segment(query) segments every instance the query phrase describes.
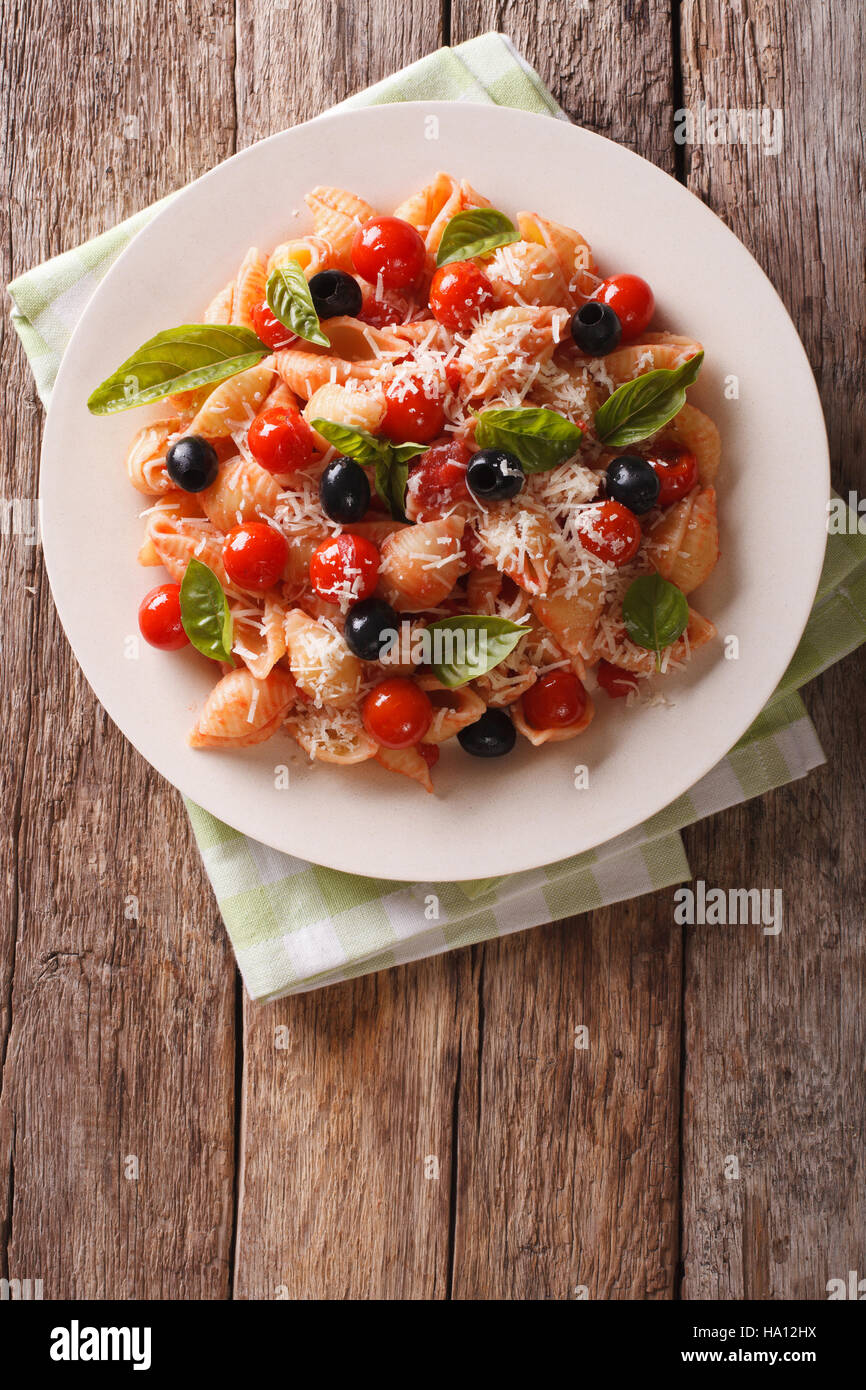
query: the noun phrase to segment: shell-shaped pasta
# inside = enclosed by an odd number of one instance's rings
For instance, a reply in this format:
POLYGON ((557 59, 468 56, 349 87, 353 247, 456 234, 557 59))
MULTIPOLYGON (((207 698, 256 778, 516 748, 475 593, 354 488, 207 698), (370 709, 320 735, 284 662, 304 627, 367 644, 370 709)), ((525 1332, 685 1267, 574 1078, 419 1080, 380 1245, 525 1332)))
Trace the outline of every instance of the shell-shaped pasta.
POLYGON ((595 264, 589 244, 576 230, 530 212, 520 212, 517 216, 517 225, 524 241, 538 243, 550 249, 555 255, 564 279, 573 293, 586 297, 592 293, 598 282, 595 264))
POLYGON ((511 306, 492 311, 469 337, 460 355, 459 363, 464 376, 464 390, 467 397, 486 396, 503 389, 525 387, 537 378, 541 364, 550 360, 556 346, 564 339, 569 319, 568 310, 533 306, 511 306))
POLYGON ((256 365, 221 382, 209 396, 192 422, 191 432, 210 438, 216 438, 228 436, 249 423, 258 412, 271 387, 273 380, 273 358, 267 358, 256 365))
POLYGON ((590 569, 580 587, 574 586, 572 573, 559 571, 552 584, 549 595, 533 599, 533 610, 540 622, 552 633, 560 647, 569 655, 587 661, 591 658, 599 620, 604 608, 607 584, 604 572, 600 569, 590 569))
POLYGON ((299 409, 298 398, 279 376, 276 376, 273 384, 262 406, 262 412, 278 407, 286 409, 299 409))
POLYGON ((406 343, 402 338, 387 330, 379 329, 351 316, 336 316, 323 322, 321 328, 331 345, 331 353, 338 358, 353 364, 365 362, 380 366, 383 362, 406 355, 406 343))
MULTIPOLYGON (((386 407, 384 392, 381 387, 367 390, 350 385, 327 383, 315 391, 302 412, 305 419, 310 423, 317 418, 331 421, 373 434, 377 432, 384 418, 386 407)), ((317 440, 323 448, 328 447, 327 442, 317 435, 317 440)))
POLYGON ((261 303, 265 298, 267 275, 266 263, 257 248, 250 248, 245 257, 238 272, 232 310, 232 322, 253 329, 254 325, 252 315, 252 308, 261 303))
POLYGON ((313 215, 315 235, 324 239, 332 249, 331 264, 346 270, 351 270, 351 245, 359 226, 375 215, 375 210, 365 200, 346 190, 327 186, 317 186, 304 198, 313 215))
POLYGON ((394 216, 409 223, 425 236, 438 215, 458 188, 457 180, 450 175, 440 171, 435 175, 434 179, 408 198, 395 209, 394 216))
POLYGON ((590 426, 596 412, 607 392, 602 393, 583 359, 551 360, 542 367, 532 384, 531 390, 525 399, 526 404, 546 406, 562 414, 585 429, 590 426))
MULTIPOLYGON (((177 490, 163 495, 148 516, 157 516, 173 519, 185 517, 203 517, 198 495, 177 490)), ((150 535, 146 535, 137 557, 138 564, 149 567, 161 565, 162 561, 154 546, 150 535)))
POLYGON ((696 457, 700 482, 705 487, 713 483, 717 474, 721 455, 721 443, 718 429, 709 416, 690 404, 686 403, 666 428, 665 433, 672 433, 677 441, 693 452, 696 457))
POLYGON ((705 488, 693 494, 693 502, 685 531, 679 547, 675 554, 669 576, 670 580, 686 594, 690 593, 707 579, 717 563, 719 551, 716 497, 714 488, 705 488))
POLYGON ((435 256, 438 251, 446 225, 458 212, 473 208, 490 207, 489 200, 477 193, 467 181, 462 180, 458 183, 452 180, 452 190, 436 214, 425 237, 425 243, 430 256, 435 256))
POLYGON ((284 594, 288 602, 296 600, 310 586, 309 567, 311 558, 322 538, 321 534, 297 534, 292 536, 284 575, 284 594))
POLYGON ((682 542, 693 503, 693 494, 689 494, 664 510, 647 531, 643 547, 643 554, 663 577, 669 578, 677 552, 682 542))
POLYGON ((231 324, 235 289, 235 281, 230 281, 211 301, 203 314, 203 322, 211 324, 231 324))
POLYGON ((165 459, 172 437, 179 430, 180 422, 176 419, 165 419, 146 425, 135 434, 126 456, 126 467, 130 481, 135 489, 148 496, 156 496, 175 490, 176 485, 168 474, 165 459))
POLYGON ((287 609, 283 600, 272 592, 267 592, 261 607, 251 603, 249 599, 234 600, 230 602, 233 618, 233 653, 240 658, 257 679, 265 679, 286 651, 285 622, 287 609))
POLYGON ((362 668, 360 662, 351 652, 339 632, 316 621, 297 607, 287 614, 285 622, 286 645, 290 668, 300 690, 318 705, 327 704, 342 710, 357 700, 361 686, 362 668))
POLYGON ((358 710, 339 710, 331 706, 318 708, 314 705, 298 701, 285 722, 286 729, 311 758, 328 764, 351 765, 371 759, 377 755, 378 745, 367 735, 358 710))
POLYGON ((331 251, 329 244, 321 237, 309 236, 290 240, 277 246, 268 260, 268 275, 292 261, 296 261, 304 272, 308 280, 314 275, 327 267, 331 251))
POLYGON ((471 571, 466 580, 467 603, 471 612, 490 615, 495 615, 497 602, 503 585, 503 575, 493 566, 484 566, 483 568, 471 571))
POLYGON ((493 505, 476 519, 474 524, 480 546, 488 561, 528 593, 535 596, 547 594, 558 559, 558 532, 550 517, 543 511, 515 501, 493 505))
POLYGON ((373 377, 379 369, 379 363, 358 363, 304 350, 289 348, 276 352, 273 360, 277 371, 284 383, 301 399, 308 400, 318 389, 331 384, 341 385, 352 379, 365 379, 373 377))
POLYGON ((512 706, 511 716, 516 727, 523 736, 527 738, 532 745, 537 747, 549 742, 566 741, 583 733, 592 721, 595 712, 593 702, 587 692, 585 710, 580 719, 570 726, 541 730, 534 729, 527 721, 524 714, 522 699, 512 706))
MULTIPOLYGON (((600 625, 596 643, 596 655, 638 675, 653 675, 657 669, 656 655, 632 642, 622 626, 621 601, 614 605, 600 625)), ((679 666, 688 660, 693 652, 711 640, 716 632, 714 624, 689 607, 689 621, 685 632, 672 644, 661 652, 661 670, 666 673, 671 666, 679 666)))
POLYGON ((148 517, 146 534, 162 564, 174 582, 181 582, 190 559, 195 557, 212 569, 226 591, 236 594, 237 590, 231 585, 225 570, 222 557, 223 536, 205 519, 174 517, 162 512, 154 512, 148 517))
POLYGON ((211 692, 188 739, 189 744, 196 748, 244 747, 264 741, 277 731, 295 696, 294 682, 284 670, 276 669, 261 681, 245 668, 238 668, 223 676, 211 692))
POLYGON ((381 548, 380 581, 383 589, 399 611, 418 611, 434 607, 448 595, 465 567, 461 544, 465 523, 461 516, 453 515, 446 518, 404 527, 386 538, 381 548))
POLYGON ((664 368, 670 369, 678 366, 701 350, 701 344, 690 340, 674 342, 636 343, 620 348, 603 359, 605 373, 615 387, 653 370, 664 368))
POLYGON ((447 688, 432 674, 420 674, 417 679, 418 686, 427 693, 434 710, 433 720, 424 738, 425 743, 439 744, 454 736, 463 728, 478 721, 485 712, 485 701, 468 686, 452 689, 447 688))
POLYGON ((220 466, 216 481, 199 494, 203 510, 215 527, 222 532, 227 532, 243 522, 264 517, 273 517, 280 494, 280 487, 273 475, 253 461, 237 457, 220 466))
POLYGON ((174 394, 166 398, 166 404, 171 410, 176 412, 184 426, 194 419, 206 401, 216 388, 219 383, 211 383, 203 386, 174 394))
POLYGON ((485 266, 485 273, 493 286, 498 305, 567 305, 572 308, 575 302, 557 255, 551 248, 534 242, 522 241, 498 249, 485 266))
POLYGON ((378 747, 375 755, 376 759, 386 770, 401 774, 420 784, 429 793, 433 793, 433 785, 429 765, 415 746, 397 750, 378 747))

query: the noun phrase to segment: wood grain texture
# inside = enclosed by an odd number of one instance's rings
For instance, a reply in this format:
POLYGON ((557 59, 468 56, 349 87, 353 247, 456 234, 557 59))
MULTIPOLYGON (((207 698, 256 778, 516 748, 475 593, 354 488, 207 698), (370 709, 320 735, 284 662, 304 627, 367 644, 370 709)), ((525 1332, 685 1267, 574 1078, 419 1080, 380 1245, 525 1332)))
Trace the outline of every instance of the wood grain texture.
MULTIPOLYGON (((2 960, 2 1088, 0 1098, 0 1276, 43 1280, 45 1297, 225 1297, 228 1291, 233 1173, 234 985, 231 954, 178 797, 143 763, 102 712, 77 668, 60 629, 36 545, 2 534, 3 789, 2 960)), ((18 4, 5 0, 0 21, 3 80, 3 279, 93 234, 232 152, 231 7, 220 4, 156 5, 18 4), (159 100, 153 99, 156 61, 161 68, 159 100)), ((4 313, 2 319, 3 497, 35 498, 41 413, 23 353, 4 313)))
MULTIPOLYGON (((781 887, 784 895, 784 928, 777 938, 754 928, 701 927, 689 932, 686 956, 684 1126, 684 1298, 826 1298, 826 1280, 866 1266, 863 1213, 866 1082, 864 1075, 863 823, 864 789, 860 703, 851 696, 866 673, 862 651, 807 688, 806 698, 831 764, 802 783, 691 830, 688 847, 694 871, 715 886, 781 887), (740 1178, 725 1178, 725 1156, 737 1156, 740 1178)), ((686 146, 688 182, 754 251, 791 311, 817 375, 828 424, 834 481, 840 491, 866 488, 861 385, 866 311, 862 271, 864 174, 862 138, 854 113, 863 110, 863 29, 857 5, 798 6, 689 0, 681 14, 685 106, 780 109, 785 133, 778 156, 742 145, 686 146)))

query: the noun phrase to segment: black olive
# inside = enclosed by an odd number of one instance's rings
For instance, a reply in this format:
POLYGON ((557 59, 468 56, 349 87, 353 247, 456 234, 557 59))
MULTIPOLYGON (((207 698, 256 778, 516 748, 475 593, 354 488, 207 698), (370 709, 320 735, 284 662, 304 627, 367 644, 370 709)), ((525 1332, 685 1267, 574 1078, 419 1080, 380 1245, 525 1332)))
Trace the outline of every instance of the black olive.
POLYGON ((361 520, 369 507, 371 493, 367 475, 357 462, 344 456, 338 456, 329 463, 321 476, 319 487, 321 505, 327 516, 338 523, 344 524, 361 520))
POLYGON ((489 448, 473 453, 467 464, 466 481, 471 491, 483 501, 495 501, 508 499, 518 494, 524 485, 525 477, 521 463, 513 454, 501 449, 489 448))
POLYGON ((478 721, 460 730, 457 735, 459 743, 466 752, 475 757, 490 758, 503 756, 513 749, 516 739, 515 725, 502 709, 488 708, 478 721))
POLYGON ((191 493, 197 493, 210 486, 216 479, 218 471, 218 457, 213 445, 201 436, 192 435, 179 438, 169 449, 166 458, 166 467, 169 475, 178 488, 191 493))
POLYGON ((571 332, 574 342, 580 350, 594 357, 603 356, 615 350, 619 344, 622 332, 620 319, 611 307, 596 300, 590 300, 573 315, 571 322, 571 332))
POLYGON ((645 459, 638 456, 623 455, 612 460, 606 471, 606 491, 608 497, 620 503, 638 516, 649 511, 656 503, 659 495, 660 485, 659 475, 645 459))
POLYGON ((357 281, 346 272, 338 270, 327 270, 318 273, 311 278, 309 287, 315 309, 320 319, 346 315, 355 317, 360 312, 362 305, 362 293, 357 281))
POLYGON ((400 634, 400 618, 394 609, 384 600, 373 597, 356 602, 349 610, 345 622, 344 636, 349 649, 359 658, 366 661, 376 661, 380 658, 385 631, 400 634))

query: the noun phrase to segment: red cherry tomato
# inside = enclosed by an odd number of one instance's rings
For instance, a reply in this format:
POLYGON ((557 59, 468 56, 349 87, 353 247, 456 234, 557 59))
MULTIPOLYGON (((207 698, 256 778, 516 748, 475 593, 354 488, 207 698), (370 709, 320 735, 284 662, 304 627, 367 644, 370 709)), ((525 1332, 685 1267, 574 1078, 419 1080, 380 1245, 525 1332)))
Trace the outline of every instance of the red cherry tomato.
POLYGON ((441 393, 414 377, 401 375, 395 378, 385 390, 386 412, 380 431, 394 443, 430 441, 442 433, 445 421, 441 393))
POLYGON ((430 770, 438 763, 440 755, 440 749, 439 745, 420 742, 417 746, 418 750, 430 770))
POLYGON ((272 313, 266 301, 253 306, 251 313, 254 329, 258 337, 272 350, 278 350, 288 346, 296 340, 296 335, 283 325, 272 313))
POLYGON ((351 254, 355 269, 362 278, 375 285, 381 276, 381 285, 390 289, 408 288, 418 282, 426 262, 426 250, 424 242, 417 230, 409 223, 397 218, 385 216, 371 219, 359 228, 352 243, 351 254))
POLYGON ((149 591, 142 600, 138 612, 138 621, 141 634, 150 645, 161 650, 176 650, 188 644, 189 640, 182 626, 180 607, 180 586, 176 583, 166 583, 149 591))
POLYGON ((490 281, 477 265, 468 260, 443 266, 436 271, 432 280, 429 296, 429 305, 438 322, 452 331, 465 332, 470 330, 480 315, 491 309, 494 303, 494 293, 490 281))
POLYGON ((358 316, 361 321, 371 326, 382 329, 403 322, 408 308, 408 302, 403 308, 398 304, 377 298, 374 294, 364 294, 361 311, 358 316))
POLYGON ((660 479, 660 489, 657 501, 658 505, 665 506, 672 504, 691 491, 698 483, 698 469, 696 455, 688 449, 674 444, 654 446, 652 454, 647 460, 660 479))
POLYGON ((653 316, 655 305, 654 296, 649 284, 640 277, 630 274, 622 274, 605 279, 591 297, 606 304, 614 310, 621 323, 623 341, 636 339, 648 326, 653 316))
POLYGON ((365 699, 362 709, 363 722, 372 739, 386 748, 401 749, 419 743, 429 728, 433 718, 433 709, 427 694, 409 678, 395 677, 376 686, 365 699))
POLYGON ((523 712, 527 721, 533 729, 541 730, 566 727, 577 722, 584 714, 587 702, 586 693, 581 683, 573 673, 565 669, 558 669, 542 674, 523 696, 523 712))
POLYGON ((355 602, 371 596, 377 585, 380 555, 376 545, 367 538, 350 533, 343 533, 322 542, 315 550, 310 561, 310 577, 313 587, 320 596, 332 602, 348 599, 355 602))
POLYGON ((228 578, 240 588, 261 592, 274 586, 282 577, 288 557, 288 544, 283 535, 267 524, 259 522, 247 522, 236 527, 227 534, 223 548, 223 561, 228 578))
POLYGON ((311 462, 316 448, 314 432, 296 409, 277 406, 264 411, 253 420, 248 431, 248 441, 251 452, 258 463, 269 472, 275 474, 289 474, 301 469, 311 462))
POLYGON ((634 558, 640 546, 642 533, 638 518, 627 508, 616 501, 602 501, 582 510, 577 520, 577 529, 582 546, 605 562, 619 567, 626 564, 634 558))
POLYGON ((453 440, 446 443, 434 445, 410 464, 406 501, 407 515, 414 521, 436 520, 458 502, 469 500, 470 495, 466 482, 466 466, 473 452, 463 441, 453 440))
POLYGON ((638 689, 638 681, 634 674, 610 663, 601 659, 596 672, 599 684, 611 699, 624 698, 638 689))

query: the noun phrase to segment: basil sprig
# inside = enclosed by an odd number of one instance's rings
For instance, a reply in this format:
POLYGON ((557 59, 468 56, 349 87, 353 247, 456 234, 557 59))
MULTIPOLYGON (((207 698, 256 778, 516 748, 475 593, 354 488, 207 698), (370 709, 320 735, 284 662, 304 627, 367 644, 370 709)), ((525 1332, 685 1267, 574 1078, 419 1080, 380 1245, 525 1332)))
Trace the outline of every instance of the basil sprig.
POLYGON ((610 447, 621 448, 645 439, 671 420, 682 408, 686 401, 686 388, 696 381, 705 354, 700 351, 674 369, 656 369, 623 384, 604 402, 595 415, 596 431, 601 442, 610 447))
POLYGON ((434 658, 438 644, 445 652, 444 660, 431 662, 431 669, 439 681, 448 688, 458 688, 490 671, 508 656, 525 634, 531 630, 530 626, 516 624, 504 618, 487 615, 461 615, 440 620, 428 626, 434 658), (438 639, 436 633, 444 634, 438 639), (449 640, 448 633, 454 634, 449 640))
POLYGON ((517 456, 526 474, 547 471, 557 466, 576 452, 582 438, 582 430, 560 414, 544 408, 522 407, 523 408, 486 410, 478 413, 475 439, 480 448, 501 448, 517 456))
POLYGON ((268 278, 266 288, 266 299, 271 312, 288 329, 302 339, 324 347, 330 347, 330 341, 322 331, 306 277, 298 261, 290 260, 286 264, 275 269, 268 278))
POLYGON ((87 403, 90 412, 97 415, 111 414, 154 402, 173 394, 216 383, 255 365, 271 351, 249 328, 239 325, 187 324, 161 332, 145 343, 92 393, 87 403))
POLYGON ((363 467, 374 467, 376 491, 394 519, 405 521, 405 494, 408 477, 408 468, 410 460, 428 449, 428 444, 409 442, 397 445, 371 435, 365 431, 318 418, 312 421, 312 427, 343 454, 353 459, 363 467))
POLYGON ((180 588, 180 605, 182 625, 192 645, 203 654, 213 660, 235 665, 231 652, 233 639, 233 620, 226 597, 218 578, 211 568, 194 557, 188 563, 180 588))
POLYGON ((636 645, 655 652, 658 667, 661 663, 661 651, 677 640, 686 628, 689 620, 689 605, 681 589, 656 572, 635 579, 624 595, 622 609, 623 621, 627 634, 636 645))
POLYGON ((488 254, 499 247, 514 243, 520 239, 520 234, 505 214, 493 208, 478 208, 459 212, 447 222, 436 258, 437 267, 488 254))

